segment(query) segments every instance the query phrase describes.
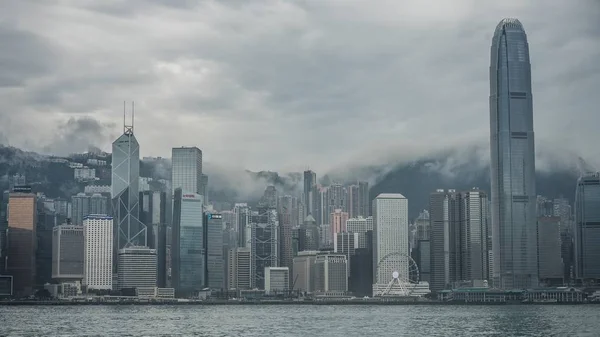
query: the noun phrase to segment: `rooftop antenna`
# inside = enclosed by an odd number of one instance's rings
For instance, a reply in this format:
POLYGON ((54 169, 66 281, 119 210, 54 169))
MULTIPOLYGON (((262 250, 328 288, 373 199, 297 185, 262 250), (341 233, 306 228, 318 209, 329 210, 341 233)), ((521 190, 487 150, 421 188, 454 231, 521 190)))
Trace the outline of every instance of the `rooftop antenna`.
POLYGON ((125 101, 124 103, 124 133, 128 135, 132 135, 133 133, 133 114, 134 104, 132 101, 132 117, 131 124, 129 125, 127 124, 125 116, 125 101))
POLYGON ((123 119, 124 133, 126 130, 125 126, 126 124, 126 101, 124 101, 123 104, 123 119))

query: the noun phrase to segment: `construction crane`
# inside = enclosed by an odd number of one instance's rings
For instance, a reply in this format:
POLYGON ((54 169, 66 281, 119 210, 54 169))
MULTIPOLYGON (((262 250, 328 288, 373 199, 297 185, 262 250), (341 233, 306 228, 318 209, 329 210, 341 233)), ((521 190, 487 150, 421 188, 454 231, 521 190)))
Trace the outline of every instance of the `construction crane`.
POLYGON ((288 296, 291 298, 294 291, 294 288, 296 283, 299 276, 299 274, 297 274, 293 281, 291 289, 290 288, 288 296))

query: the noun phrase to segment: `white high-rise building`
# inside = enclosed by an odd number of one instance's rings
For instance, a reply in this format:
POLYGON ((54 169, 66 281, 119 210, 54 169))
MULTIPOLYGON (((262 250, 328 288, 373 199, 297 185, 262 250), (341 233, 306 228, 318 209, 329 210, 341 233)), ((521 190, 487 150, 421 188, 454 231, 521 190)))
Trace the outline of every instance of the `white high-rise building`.
POLYGON ((84 232, 84 284, 89 289, 112 290, 113 273, 113 218, 105 215, 89 215, 83 220, 84 232))
POLYGON ((394 272, 398 272, 400 279, 409 279, 408 259, 384 259, 390 254, 397 253, 404 255, 409 255, 408 224, 408 200, 401 194, 390 194, 384 193, 377 196, 373 202, 373 269, 374 284, 385 284, 389 283, 394 272), (397 260, 400 260, 402 265, 397 265, 397 260), (378 264, 383 259, 381 265, 378 264))

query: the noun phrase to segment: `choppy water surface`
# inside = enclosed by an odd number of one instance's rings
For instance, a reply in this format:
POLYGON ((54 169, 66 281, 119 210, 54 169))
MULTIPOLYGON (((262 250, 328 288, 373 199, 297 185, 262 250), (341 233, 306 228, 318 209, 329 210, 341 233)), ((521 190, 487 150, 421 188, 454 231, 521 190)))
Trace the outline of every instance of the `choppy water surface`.
POLYGON ((286 305, 282 306, 62 306, 0 307, 0 336, 270 336, 454 336, 600 336, 600 306, 589 305, 569 306, 342 306, 329 306, 286 305))

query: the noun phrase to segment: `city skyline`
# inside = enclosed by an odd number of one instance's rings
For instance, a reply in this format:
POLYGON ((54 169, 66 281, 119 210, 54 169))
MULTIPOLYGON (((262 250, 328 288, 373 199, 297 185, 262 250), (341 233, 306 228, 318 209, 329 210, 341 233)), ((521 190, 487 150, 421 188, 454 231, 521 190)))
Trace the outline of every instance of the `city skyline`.
POLYGON ((536 104, 544 114, 535 117, 540 148, 575 150, 588 159, 598 158, 596 133, 590 128, 597 123, 595 111, 599 98, 592 93, 600 80, 593 60, 597 58, 597 2, 589 0, 573 4, 556 2, 552 4, 504 2, 484 5, 476 10, 461 0, 451 8, 419 4, 406 11, 403 5, 386 2, 352 5, 256 2, 251 6, 218 4, 183 7, 163 5, 159 1, 132 9, 126 4, 111 4, 104 8, 67 4, 52 6, 22 2, 5 4, 10 19, 0 28, 16 56, 5 59, 0 94, 6 110, 18 113, 0 113, 1 132, 0 142, 32 150, 62 154, 85 149, 90 143, 106 149, 118 133, 119 101, 135 100, 138 106, 138 140, 144 145, 142 156, 166 156, 171 146, 159 142, 167 131, 174 145, 199 145, 207 154, 206 161, 221 165, 237 165, 253 170, 268 168, 298 170, 309 165, 322 173, 358 158, 374 164, 421 156, 436 150, 476 143, 487 139, 486 54, 492 34, 489 28, 503 17, 519 17, 527 26, 529 38, 536 46, 532 52, 536 104), (341 134, 338 140, 352 150, 340 154, 327 140, 333 132, 341 134), (14 131, 32 129, 31 122, 46 125, 33 135, 14 131), (420 142, 420 132, 426 125, 432 132, 428 142, 420 142), (308 129, 313 134, 306 142, 272 140, 301 138, 308 129), (129 29, 132 39, 119 37, 114 29, 129 29), (353 34, 345 27, 350 21, 360 34, 353 34), (456 117, 443 123, 434 122, 449 114, 456 117), (363 128, 361 138, 348 131, 363 128), (23 69, 19 60, 25 60, 30 69, 23 69), (236 29, 246 32, 242 39, 235 33, 236 29), (462 130, 447 135, 442 129, 462 130), (570 137, 576 131, 586 137, 570 137), (68 41, 87 41, 82 46, 68 41), (392 137, 398 138, 392 143, 383 141, 392 137), (568 25, 550 24, 569 21, 568 25))
MULTIPOLYGON (((151 65, 160 84, 184 83, 196 89, 209 89, 192 96, 202 114, 200 120, 181 112, 190 91, 173 86, 142 99, 138 106, 153 114, 138 118, 147 125, 134 135, 134 102, 129 123, 124 102, 122 131, 112 137, 112 151, 41 157, 31 167, 10 163, 2 181, 0 255, 4 294, 20 296, 62 299, 84 294, 102 302, 100 295, 163 299, 217 300, 334 298, 354 296, 366 299, 482 302, 547 301, 585 302, 589 298, 600 300, 600 291, 589 291, 600 281, 598 234, 600 173, 583 174, 596 169, 580 157, 571 157, 569 165, 577 167, 580 177, 571 181, 575 198, 564 199, 564 181, 536 175, 536 160, 544 163, 544 157, 567 158, 578 152, 600 153, 597 148, 569 134, 595 134, 595 129, 586 129, 596 115, 579 124, 577 110, 568 114, 579 127, 572 130, 563 122, 560 137, 552 127, 562 103, 570 103, 573 110, 583 107, 572 103, 573 95, 552 95, 556 106, 548 107, 547 91, 568 85, 543 65, 549 58, 536 50, 550 51, 548 41, 540 40, 541 21, 527 14, 527 5, 514 10, 512 15, 497 21, 492 36, 491 12, 475 20, 473 11, 442 17, 416 6, 407 24, 415 34, 434 18, 439 26, 429 29, 445 37, 447 71, 429 91, 445 83, 462 90, 434 91, 417 105, 419 88, 406 100, 402 82, 389 81, 397 101, 397 114, 390 116, 386 99, 371 103, 378 96, 368 87, 383 78, 405 73, 406 55, 376 48, 366 50, 366 59, 380 58, 380 67, 372 73, 356 52, 367 43, 379 48, 378 34, 368 41, 358 38, 348 51, 353 67, 345 67, 346 58, 327 68, 352 88, 354 76, 360 77, 364 96, 336 87, 293 91, 294 95, 280 95, 292 87, 302 88, 305 83, 277 79, 290 88, 273 88, 261 82, 239 82, 232 59, 215 60, 221 49, 200 59, 193 53, 175 57, 179 40, 170 45, 173 55, 159 54, 149 64, 138 58, 139 73, 151 65), (277 168, 277 161, 290 161, 284 166, 298 168, 298 162, 319 160, 319 165, 284 175, 271 171, 255 173, 247 170, 245 175, 262 184, 262 190, 227 179, 227 172, 255 163, 277 168), (478 59, 487 54, 488 114, 486 133, 481 131, 481 116, 467 116, 486 97, 473 87, 481 70, 477 61, 454 78, 457 59, 478 59), (448 158, 398 170, 399 157, 422 156, 444 149, 452 149, 448 158), (448 116, 419 126, 438 112, 422 113, 422 109, 450 94, 455 96, 444 104, 448 116), (469 32, 489 41, 486 52, 471 44, 458 51, 451 47, 469 32), (171 107, 168 121, 161 122, 162 136, 153 139, 152 121, 165 106, 171 107), (362 111, 360 128, 346 127, 342 137, 337 130, 355 118, 362 111), (204 159, 216 158, 213 168, 224 165, 217 175, 205 168, 204 159), (342 165, 342 173, 328 175, 332 165, 342 165), (462 99, 463 114, 455 114, 456 99, 462 99), (236 152, 239 136, 246 150, 242 156, 236 152), (327 123, 338 108, 348 113, 327 123), (172 159, 157 155, 167 144, 172 159), (222 89, 230 95, 231 101, 219 102, 222 89), (245 91, 243 106, 235 100, 239 91, 245 91), (299 277, 302 289, 313 289, 307 295, 295 287, 299 277), (286 114, 293 100, 294 119, 286 114), (238 131, 231 123, 241 123, 246 131, 238 131), (45 175, 60 175, 58 184, 45 175), (193 143, 186 135, 194 125, 193 143), (404 131, 408 128, 421 130, 419 135, 404 131), (390 69, 389 55, 398 58, 390 69), (469 179, 445 179, 459 174, 469 179), (403 109, 414 108, 408 119, 403 109), (548 152, 547 144, 561 144, 548 152), (423 205, 423 194, 428 195, 428 206, 423 205), (151 149, 142 158, 140 148, 151 149), (226 141, 219 142, 220 134, 227 134, 226 141), (288 118, 283 128, 278 118, 288 118), (324 129, 329 138, 319 139, 324 129), (472 31, 464 27, 469 18, 472 31), (177 103, 163 101, 165 95, 177 103), (319 95, 329 98, 317 103, 319 95), (267 143, 270 138, 286 140, 267 143), (339 144, 333 153, 330 144, 339 144)), ((375 14, 380 25, 381 8, 260 1, 250 4, 171 4, 171 19, 186 12, 190 20, 197 10, 243 13, 249 8, 267 24, 272 13, 304 14, 291 24, 317 23, 315 9, 338 10, 340 20, 353 11, 369 9, 375 12, 360 13, 362 19, 375 14)), ((87 136, 88 144, 106 136, 112 124, 101 125, 99 110, 93 116, 81 115, 56 129, 63 139, 75 130, 87 136), (84 120, 88 131, 77 129, 84 120)), ((305 31, 286 22, 272 26, 294 28, 301 48, 316 48, 305 55, 324 57, 318 51, 329 29, 305 31)), ((302 82, 316 79, 296 56, 283 54, 269 67, 256 67, 255 79, 265 79, 263 72, 282 70, 289 61, 305 72, 296 74, 302 82)), ((107 22, 115 19, 116 3, 102 8, 65 3, 55 9, 54 16, 68 8, 85 16, 102 11, 107 22)), ((165 13, 167 5, 157 3, 131 13, 142 21, 165 13)), ((252 26, 250 21, 227 27, 229 20, 206 20, 206 29, 216 22, 223 31, 252 26)), ((410 79, 415 83, 431 82, 428 68, 410 79)), ((411 42, 427 53, 427 43, 417 33, 411 42)), ((336 50, 349 47, 348 40, 328 46, 336 50)), ((88 67, 101 70, 103 65, 90 58, 88 67)), ((39 8, 26 4, 10 6, 17 10, 39 8)), ((390 35, 404 26, 388 24, 390 35)), ((316 57, 309 68, 317 71, 321 64, 316 57)), ((273 37, 270 28, 261 35, 268 41, 273 37)), ((141 86, 134 78, 130 84, 142 93, 141 86)), ((275 47, 262 56, 283 51, 275 47)), ((99 106, 100 100, 89 102, 92 109, 99 106)), ((67 41, 60 50, 72 50, 67 41)), ((250 59, 256 56, 247 44, 250 59)), ((175 27, 186 28, 191 20, 175 27)))
POLYGON ((19 0, 0 4, 0 49, 0 225, 0 323, 0 335, 70 334, 138 335, 255 334, 362 336, 387 332, 403 335, 580 335, 600 330, 593 306, 600 304, 600 134, 595 127, 600 121, 600 39, 600 0, 507 0, 492 2, 423 0, 325 1, 264 0, 242 1, 186 0, 19 0))

